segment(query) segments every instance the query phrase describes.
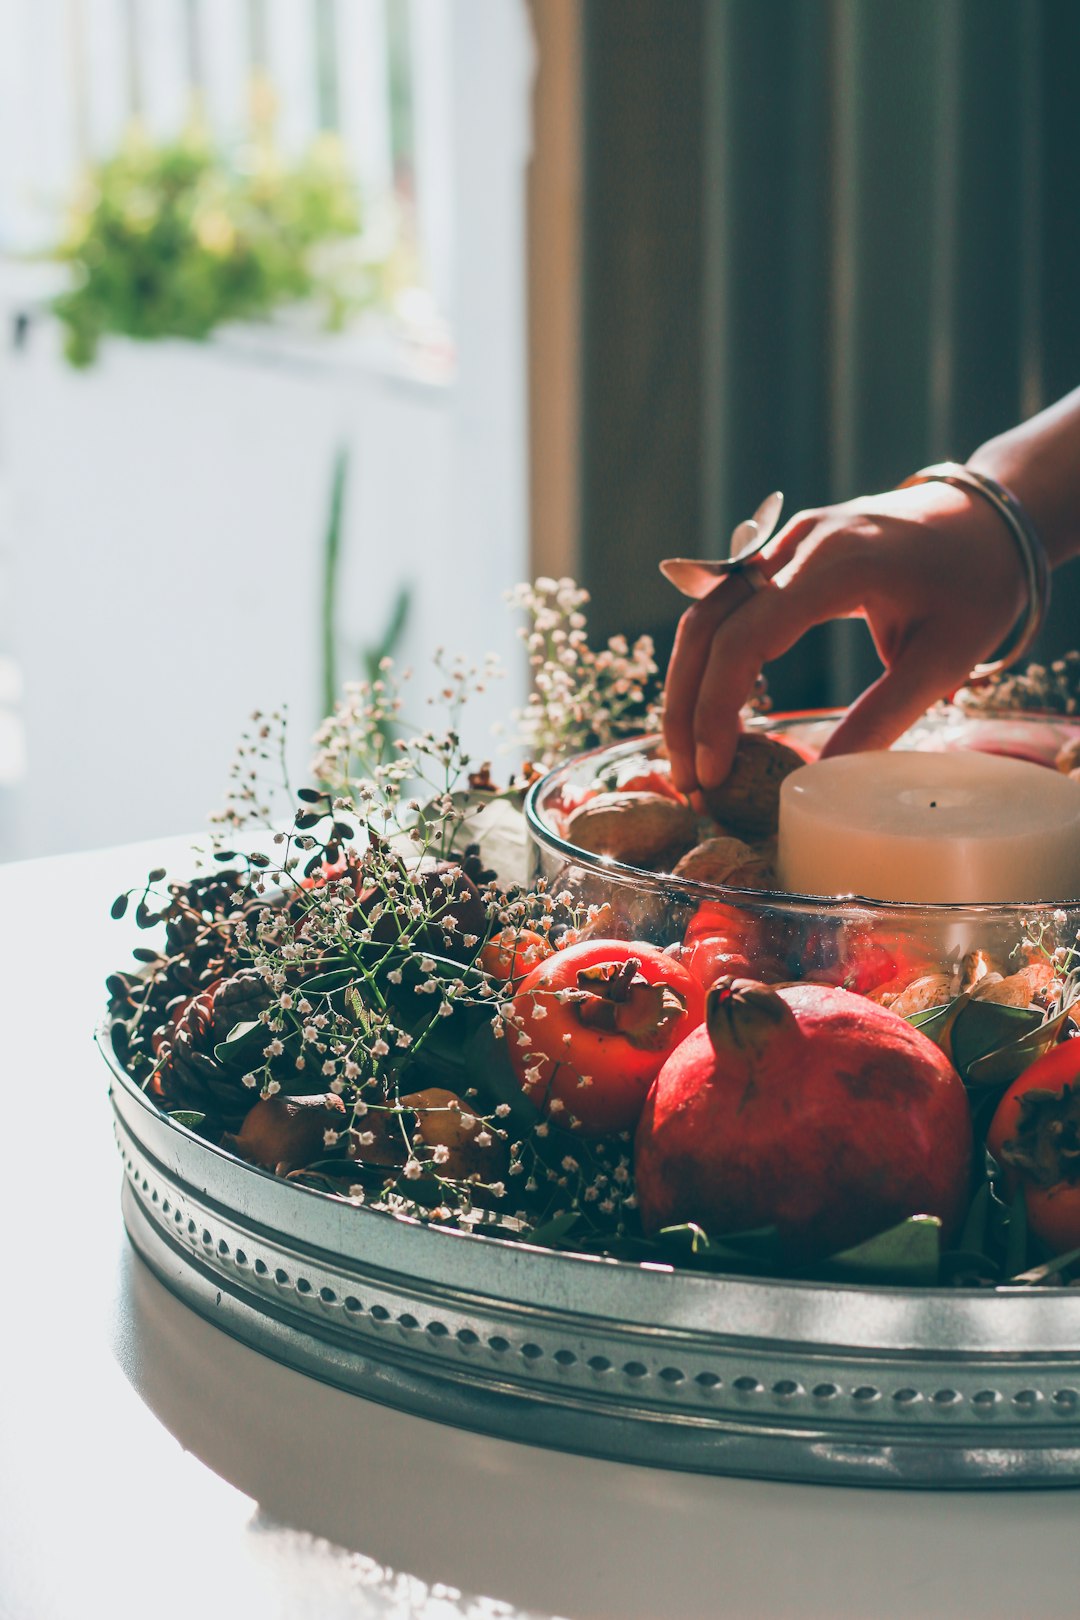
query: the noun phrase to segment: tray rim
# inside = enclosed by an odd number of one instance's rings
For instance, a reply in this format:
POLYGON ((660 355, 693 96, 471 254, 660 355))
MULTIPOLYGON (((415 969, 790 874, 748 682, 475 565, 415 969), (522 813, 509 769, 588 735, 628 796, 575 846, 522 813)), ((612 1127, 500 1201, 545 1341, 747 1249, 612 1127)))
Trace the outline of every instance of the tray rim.
POLYGON ((171 1120, 124 1073, 106 1047, 123 1180, 122 1213, 132 1246, 175 1297, 241 1343, 300 1372, 398 1410, 495 1437, 629 1463, 708 1474, 897 1488, 1058 1488, 1080 1485, 1080 1290, 1011 1290, 1006 1296, 738 1278, 552 1251, 499 1238, 435 1228, 290 1184, 233 1157, 171 1120))
POLYGON ((1080 1289, 1067 1287, 934 1288, 751 1277, 741 1274, 682 1270, 668 1263, 637 1262, 551 1249, 520 1240, 438 1226, 354 1204, 318 1189, 299 1186, 240 1159, 171 1118, 143 1093, 113 1051, 108 1016, 99 1025, 94 1037, 110 1072, 113 1107, 142 1146, 192 1187, 232 1213, 250 1219, 301 1248, 316 1248, 336 1259, 364 1263, 373 1246, 416 1268, 407 1272, 414 1280, 454 1288, 447 1274, 492 1299, 515 1300, 516 1290, 506 1293, 509 1274, 529 1265, 519 1302, 535 1308, 549 1291, 555 1309, 578 1282, 592 1293, 599 1318, 618 1307, 618 1319, 643 1327, 660 1324, 652 1306, 664 1302, 663 1330, 713 1334, 718 1330, 709 1317, 722 1306, 733 1336, 773 1338, 755 1318, 791 1310, 807 1331, 789 1342, 907 1356, 951 1354, 976 1357, 1003 1352, 1050 1356, 1080 1352, 1080 1289), (1052 1312, 1061 1335, 1015 1334, 1018 1317, 1028 1326, 1052 1312), (943 1318, 966 1322, 967 1340, 947 1347, 940 1334, 943 1318), (846 1322, 848 1331, 838 1337, 820 1336, 813 1322, 822 1315, 846 1322), (332 1244, 313 1242, 309 1234, 321 1225, 335 1229, 332 1244), (151 1141, 133 1127, 133 1109, 149 1130, 151 1141), (868 1313, 877 1319, 870 1334, 859 1328, 868 1313), (238 1202, 228 1196, 230 1182, 241 1191, 238 1202), (156 1150, 173 1146, 171 1164, 156 1150), (634 1307, 634 1294, 646 1299, 634 1307))

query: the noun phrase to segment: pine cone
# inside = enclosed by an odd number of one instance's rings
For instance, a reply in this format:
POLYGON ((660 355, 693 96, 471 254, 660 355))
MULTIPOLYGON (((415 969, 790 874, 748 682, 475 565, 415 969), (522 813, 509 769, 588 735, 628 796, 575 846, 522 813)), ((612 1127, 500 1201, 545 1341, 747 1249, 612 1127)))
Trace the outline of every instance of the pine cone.
POLYGON ((271 1002, 271 993, 256 970, 248 969, 218 981, 180 1004, 158 1045, 158 1055, 162 1062, 160 1089, 163 1101, 170 1108, 200 1109, 226 1130, 234 1130, 252 1106, 252 1089, 244 1084, 243 1071, 221 1063, 214 1055, 215 1045, 225 1040, 235 1024, 255 1019, 271 1002))

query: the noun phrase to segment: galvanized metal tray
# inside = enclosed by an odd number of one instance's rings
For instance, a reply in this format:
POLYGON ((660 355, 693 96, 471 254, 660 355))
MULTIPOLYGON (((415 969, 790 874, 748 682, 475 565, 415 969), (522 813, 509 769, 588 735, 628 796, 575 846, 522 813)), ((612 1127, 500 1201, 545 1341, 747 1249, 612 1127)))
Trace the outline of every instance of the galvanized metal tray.
POLYGON ((1063 1486, 1080 1483, 1080 1289, 898 1290, 704 1275, 549 1251, 500 1238, 437 1229, 346 1203, 250 1167, 166 1118, 125 1074, 104 1026, 97 1037, 110 1069, 117 1138, 126 1173, 122 1211, 132 1243, 168 1288, 226 1332, 295 1369, 407 1412, 503 1437, 597 1456, 684 1470, 817 1482, 933 1487, 1063 1486))

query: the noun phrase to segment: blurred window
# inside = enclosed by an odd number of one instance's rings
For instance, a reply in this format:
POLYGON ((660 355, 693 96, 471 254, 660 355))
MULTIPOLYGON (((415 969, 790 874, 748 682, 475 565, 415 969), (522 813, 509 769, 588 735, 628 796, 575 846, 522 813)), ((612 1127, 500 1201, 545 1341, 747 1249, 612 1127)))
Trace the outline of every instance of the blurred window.
POLYGON ((480 759, 492 752, 491 725, 524 699, 525 669, 514 621, 499 602, 527 571, 525 208, 533 54, 525 0, 0 0, 0 860, 197 829, 221 797, 235 740, 252 710, 289 706, 291 773, 300 782, 329 686, 365 675, 373 655, 391 642, 400 666, 418 670, 412 717, 423 719, 435 646, 479 664, 493 650, 511 673, 471 706, 461 733, 480 759), (332 273, 357 250, 378 282, 375 309, 326 337, 305 289, 275 255, 274 222, 299 215, 310 247, 309 195, 336 229, 316 243, 332 273), (247 270, 263 243, 275 297, 245 304, 218 296, 247 270), (291 184, 327 152, 350 181, 347 196, 291 184), (72 198, 83 202, 74 269, 47 256, 68 229, 72 198), (249 226, 276 175, 275 216, 261 235, 249 226), (201 191, 183 208, 168 187, 194 171, 201 191), (80 291, 83 329, 69 318, 80 291))
POLYGON ((134 134, 162 144, 198 129, 225 158, 243 167, 257 149, 271 149, 282 164, 296 163, 327 137, 337 142, 360 195, 365 253, 384 267, 385 306, 415 335, 443 343, 453 314, 454 224, 450 0, 156 0, 6 0, 0 11, 0 252, 18 257, 50 250, 62 234, 66 210, 91 166, 113 157, 134 134))

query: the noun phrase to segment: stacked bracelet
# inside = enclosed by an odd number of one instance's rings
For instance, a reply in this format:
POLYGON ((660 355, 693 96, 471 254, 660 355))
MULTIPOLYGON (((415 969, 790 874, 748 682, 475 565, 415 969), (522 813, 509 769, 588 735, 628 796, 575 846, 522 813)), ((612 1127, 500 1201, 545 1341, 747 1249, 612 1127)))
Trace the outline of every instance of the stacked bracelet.
POLYGON ((1027 597, 1026 609, 1016 628, 1011 644, 993 661, 976 665, 968 678, 975 682, 1000 673, 1016 662, 1032 645, 1045 619, 1050 597, 1050 568, 1044 547, 1023 505, 1011 491, 988 475, 958 463, 946 462, 925 468, 906 479, 900 488, 931 482, 944 482, 979 495, 989 503, 1004 521, 1019 551, 1024 568, 1027 597))

